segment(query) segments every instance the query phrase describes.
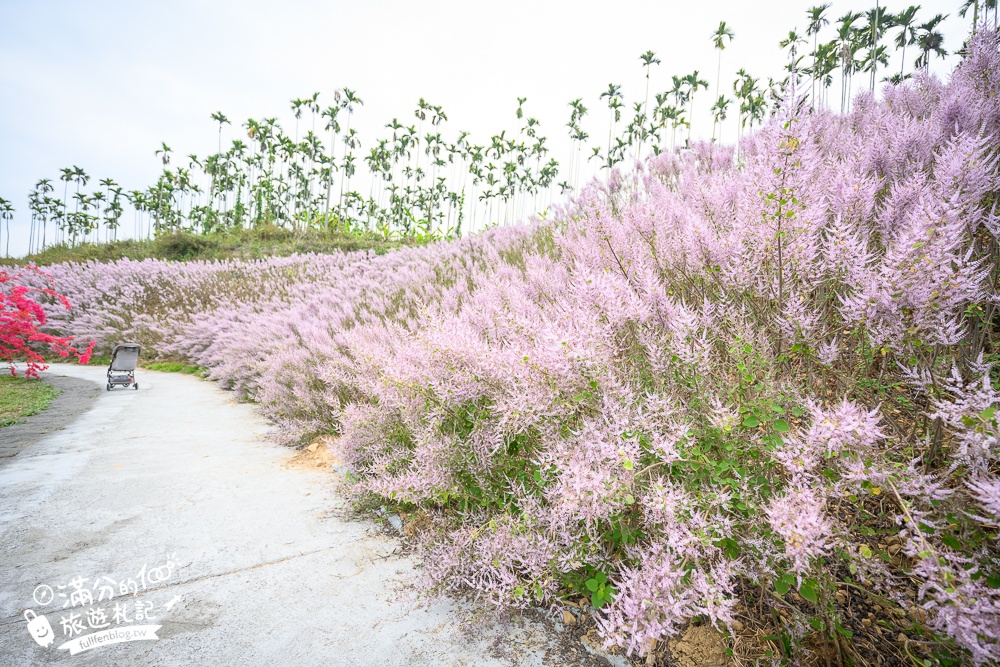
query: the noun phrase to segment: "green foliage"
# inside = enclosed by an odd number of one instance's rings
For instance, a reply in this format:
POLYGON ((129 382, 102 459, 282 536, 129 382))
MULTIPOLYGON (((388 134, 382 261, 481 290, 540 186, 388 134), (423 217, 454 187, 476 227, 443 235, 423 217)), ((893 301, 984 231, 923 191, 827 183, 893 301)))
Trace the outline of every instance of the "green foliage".
POLYGON ((607 576, 603 572, 597 571, 592 578, 586 580, 585 585, 587 589, 591 592, 591 603, 597 609, 599 609, 612 600, 617 592, 613 586, 609 585, 607 576))
POLYGON ((144 365, 144 367, 150 370, 162 372, 187 374, 188 375, 201 375, 207 370, 195 365, 190 365, 179 362, 156 362, 144 365))

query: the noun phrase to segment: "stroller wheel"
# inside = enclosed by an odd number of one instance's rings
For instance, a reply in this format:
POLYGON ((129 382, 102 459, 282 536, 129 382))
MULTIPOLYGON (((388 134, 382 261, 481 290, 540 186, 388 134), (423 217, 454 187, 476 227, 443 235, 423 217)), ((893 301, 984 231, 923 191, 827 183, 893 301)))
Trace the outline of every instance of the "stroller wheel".
POLYGON ((111 391, 112 387, 111 383, 109 382, 107 385, 107 391, 111 391))
POLYGON ((133 386, 133 388, 134 390, 138 390, 138 383, 134 383, 133 386))

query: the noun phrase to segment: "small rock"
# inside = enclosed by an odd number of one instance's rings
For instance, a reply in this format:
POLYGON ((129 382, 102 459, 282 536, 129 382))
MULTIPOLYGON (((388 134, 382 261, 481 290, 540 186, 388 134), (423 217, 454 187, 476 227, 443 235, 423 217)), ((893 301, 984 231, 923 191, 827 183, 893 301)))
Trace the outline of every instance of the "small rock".
POLYGON ((390 524, 402 535, 403 530, 403 526, 401 518, 396 514, 391 514, 387 517, 390 524))
POLYGON ((900 643, 904 643, 908 640, 907 636, 903 633, 899 633, 897 637, 897 641, 900 643))
POLYGON ((890 544, 887 550, 890 556, 895 556, 900 552, 902 547, 898 544, 890 544))
POLYGON ((864 627, 869 628, 872 626, 872 621, 868 618, 864 618, 860 621, 864 627))
POLYGON ((318 449, 319 445, 319 441, 315 442, 314 442, 307 447, 308 452, 314 452, 318 449))
POLYGON ((576 623, 576 618, 569 610, 563 610, 563 623, 568 626, 576 623))
POLYGON ((843 605, 848 603, 848 596, 846 592, 842 590, 836 590, 835 597, 838 603, 843 605))
POLYGON ((890 545, 898 545, 900 542, 900 538, 897 536, 893 535, 886 538, 885 542, 890 545))
POLYGON ((731 628, 734 633, 739 633, 743 631, 745 626, 741 621, 737 620, 733 620, 731 624, 731 628))

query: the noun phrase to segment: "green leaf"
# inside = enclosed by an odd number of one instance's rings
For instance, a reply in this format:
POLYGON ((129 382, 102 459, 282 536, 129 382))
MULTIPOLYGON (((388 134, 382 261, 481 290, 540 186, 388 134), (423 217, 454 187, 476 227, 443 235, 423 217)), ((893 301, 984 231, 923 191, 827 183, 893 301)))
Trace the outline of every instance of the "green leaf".
POLYGON ((608 580, 606 575, 602 572, 597 572, 595 576, 595 580, 600 584, 606 584, 608 580))
POLYGON ((633 462, 629 459, 626 458, 623 463, 624 468, 627 470, 632 470, 634 466, 633 462))
POLYGON ((859 549, 862 556, 867 559, 872 557, 872 552, 870 548, 866 545, 861 545, 859 549))
POLYGON ((515 588, 514 593, 515 597, 522 597, 524 594, 524 588, 520 585, 515 588))
POLYGON ((994 574, 987 575, 985 579, 988 586, 994 589, 1000 589, 1000 573, 992 573, 994 574))
POLYGON ((776 432, 783 433, 789 431, 789 426, 786 421, 782 419, 778 419, 773 423, 773 428, 776 432))
POLYGON ((843 627, 839 624, 837 624, 836 627, 837 632, 848 639, 852 638, 854 633, 850 630, 843 627))
POLYGON ((540 484, 542 482, 542 478, 541 473, 539 470, 535 470, 533 474, 533 475, 535 482, 540 484))
POLYGON ((961 550, 961 544, 958 539, 951 535, 945 535, 941 537, 941 541, 947 546, 955 550, 961 550))
POLYGON ((631 494, 627 494, 625 498, 625 502, 627 505, 631 505, 635 503, 635 499, 633 495, 631 494))
POLYGON ((585 584, 589 591, 596 592, 599 587, 599 583, 594 579, 590 579, 585 582, 585 584))
POLYGON ((599 596, 596 592, 591 595, 591 602, 594 608, 598 609, 602 608, 606 601, 606 598, 599 596))
POLYGON ((746 416, 743 421, 743 426, 750 428, 756 427, 760 425, 760 420, 756 416, 751 414, 746 416))
POLYGON ((771 408, 772 411, 778 414, 785 414, 785 410, 782 406, 778 405, 773 405, 771 408))
POLYGON ((992 420, 996 412, 996 408, 993 406, 991 406, 981 412, 979 416, 984 421, 988 422, 992 420))
POLYGON ((818 594, 812 585, 807 582, 803 582, 799 589, 799 593, 802 597, 811 602, 816 603, 818 602, 818 594))
POLYGON ((779 579, 774 582, 774 586, 779 595, 783 595, 787 593, 790 587, 787 583, 779 579))
POLYGON ((796 406, 791 409, 792 415, 796 417, 801 417, 805 414, 805 410, 800 407, 796 406))

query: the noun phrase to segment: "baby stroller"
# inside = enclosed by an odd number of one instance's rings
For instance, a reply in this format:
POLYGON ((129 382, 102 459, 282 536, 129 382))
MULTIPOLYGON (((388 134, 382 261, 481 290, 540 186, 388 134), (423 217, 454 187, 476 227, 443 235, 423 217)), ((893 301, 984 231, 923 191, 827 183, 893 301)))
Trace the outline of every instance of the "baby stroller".
POLYGON ((140 345, 133 343, 123 343, 115 346, 111 356, 111 361, 107 373, 107 391, 118 385, 126 387, 131 385, 134 390, 138 390, 138 385, 135 381, 134 373, 141 349, 140 345))

